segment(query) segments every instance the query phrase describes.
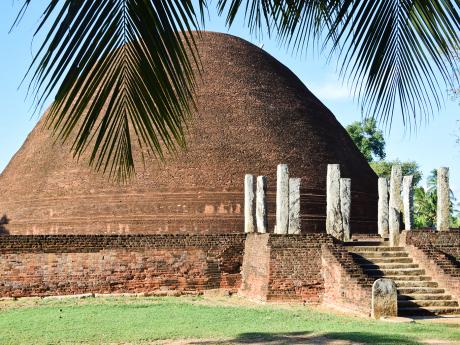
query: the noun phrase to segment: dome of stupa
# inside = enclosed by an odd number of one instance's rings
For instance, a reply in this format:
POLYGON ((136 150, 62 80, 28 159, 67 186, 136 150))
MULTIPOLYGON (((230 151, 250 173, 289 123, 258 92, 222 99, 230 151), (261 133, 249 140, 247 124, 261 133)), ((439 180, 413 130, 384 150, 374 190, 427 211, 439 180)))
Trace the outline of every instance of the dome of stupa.
POLYGON ((352 205, 351 224, 352 232, 376 232, 377 204, 377 177, 336 118, 307 88, 290 70, 262 49, 242 39, 226 34, 203 32, 197 43, 203 68, 196 95, 197 110, 190 122, 186 150, 160 164, 153 158, 145 162, 145 168, 138 166, 133 180, 128 185, 119 185, 92 171, 84 160, 77 161, 73 159, 68 146, 55 144, 50 132, 43 128, 41 119, 0 176, 0 216, 5 215, 10 221, 3 227, 11 234, 186 233, 243 232, 243 182, 245 173, 268 176, 269 192, 270 232, 274 225, 274 196, 276 184, 276 166, 280 163, 288 163, 290 176, 302 178, 301 216, 303 232, 324 232, 326 171, 328 163, 340 163, 343 177, 350 177, 352 182, 352 205))

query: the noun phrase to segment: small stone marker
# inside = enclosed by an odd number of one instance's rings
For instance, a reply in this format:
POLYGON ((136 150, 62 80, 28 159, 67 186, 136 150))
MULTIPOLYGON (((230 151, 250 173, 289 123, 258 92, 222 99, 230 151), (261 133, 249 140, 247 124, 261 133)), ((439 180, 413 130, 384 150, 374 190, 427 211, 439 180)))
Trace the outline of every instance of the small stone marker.
POLYGON ((393 166, 391 171, 390 188, 389 211, 389 228, 390 246, 399 246, 400 225, 401 207, 402 202, 401 197, 401 187, 402 171, 400 165, 393 166))
POLYGON ((300 190, 301 178, 289 178, 289 225, 288 234, 301 234, 300 213, 300 190))
POLYGON ((256 199, 256 218, 257 232, 262 233, 266 233, 268 226, 268 215, 266 198, 267 188, 267 176, 257 176, 256 199))
POLYGON ((342 216, 343 236, 343 240, 348 242, 351 238, 350 225, 351 201, 351 178, 340 178, 340 194, 341 212, 342 216))
POLYGON ((380 319, 382 317, 393 317, 397 316, 397 312, 398 308, 397 303, 397 290, 395 282, 393 280, 385 278, 381 278, 376 280, 373 284, 372 289, 372 308, 371 312, 372 318, 376 319, 380 319))
POLYGON ((254 196, 254 175, 246 174, 244 181, 244 213, 245 217, 244 222, 244 227, 245 233, 251 233, 255 231, 255 219, 254 196))
POLYGON ((445 167, 437 168, 437 225, 436 229, 439 231, 448 231, 449 229, 449 174, 449 168, 445 167))
POLYGON ((327 169, 327 183, 326 190, 327 194, 326 199, 327 199, 326 214, 326 232, 339 240, 343 240, 343 233, 342 216, 340 210, 340 164, 328 164, 327 169))
POLYGON ((285 164, 279 164, 277 167, 277 181, 276 204, 276 221, 275 234, 288 234, 289 210, 289 181, 288 166, 285 164))
POLYGON ((405 230, 411 230, 413 226, 413 175, 403 176, 403 208, 404 220, 405 230))
POLYGON ((388 183, 387 178, 381 177, 378 180, 378 192, 379 196, 378 201, 378 233, 383 237, 388 236, 389 232, 389 225, 388 220, 389 214, 388 191, 388 183))

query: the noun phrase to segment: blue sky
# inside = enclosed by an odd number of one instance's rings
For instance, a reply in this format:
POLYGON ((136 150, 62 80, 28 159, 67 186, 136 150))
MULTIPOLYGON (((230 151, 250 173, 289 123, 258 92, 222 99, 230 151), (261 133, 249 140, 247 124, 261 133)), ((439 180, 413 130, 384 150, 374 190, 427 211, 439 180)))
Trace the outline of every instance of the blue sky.
MULTIPOLYGON (((0 171, 2 171, 16 151, 20 148, 27 135, 35 125, 40 117, 32 112, 32 101, 26 98, 26 85, 18 89, 19 84, 32 58, 33 53, 38 49, 38 39, 33 43, 32 36, 40 15, 36 8, 32 8, 18 27, 10 35, 8 32, 22 1, 0 1, 0 148, 0 171)), ((450 100, 446 90, 445 104, 442 110, 433 117, 427 124, 423 124, 415 130, 409 131, 402 125, 400 113, 395 113, 391 132, 385 132, 387 159, 414 160, 420 164, 425 179, 431 169, 441 166, 450 166, 451 187, 460 199, 460 165, 456 162, 460 161, 460 145, 455 143, 455 134, 460 134, 460 106, 457 101, 450 100)), ((358 104, 350 94, 349 89, 339 80, 334 59, 329 63, 322 54, 309 52, 300 56, 294 56, 285 48, 279 46, 275 40, 269 39, 266 34, 261 40, 251 35, 243 25, 243 19, 238 20, 229 31, 225 26, 224 19, 217 16, 211 8, 206 30, 225 32, 241 37, 260 46, 292 70, 315 95, 330 109, 344 126, 361 118, 358 104)))

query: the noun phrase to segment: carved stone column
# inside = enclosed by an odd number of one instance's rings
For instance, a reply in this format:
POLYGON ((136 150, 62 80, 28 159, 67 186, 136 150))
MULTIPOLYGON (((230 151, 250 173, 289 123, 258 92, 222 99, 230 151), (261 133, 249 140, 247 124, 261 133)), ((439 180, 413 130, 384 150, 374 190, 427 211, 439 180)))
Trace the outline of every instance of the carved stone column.
POLYGON ((438 231, 449 231, 449 214, 450 216, 449 207, 449 168, 445 167, 437 168, 437 227, 436 227, 438 231))
POLYGON ((267 188, 267 176, 257 176, 256 199, 256 218, 257 232, 262 233, 266 233, 268 226, 268 214, 266 198, 267 188))
POLYGON ((255 231, 255 219, 254 196, 254 175, 247 174, 245 175, 244 186, 244 229, 245 233, 251 233, 255 231))
POLYGON ((301 178, 290 178, 289 181, 289 225, 288 234, 301 234, 300 211, 300 190, 301 178))
POLYGON ((391 173, 390 186, 389 213, 389 228, 390 246, 399 246, 400 224, 400 220, 402 203, 401 194, 401 187, 402 173, 401 166, 397 165, 392 167, 391 173))
POLYGON ((276 222, 275 233, 280 234, 288 234, 289 210, 289 179, 288 166, 285 164, 279 164, 277 167, 277 180, 276 203, 276 222))
POLYGON ((413 227, 413 175, 403 176, 403 194, 402 192, 403 200, 403 208, 404 220, 405 230, 411 230, 413 227))
POLYGON ((327 184, 326 189, 327 193, 326 220, 326 232, 331 235, 340 240, 343 240, 343 232, 342 217, 340 209, 340 164, 328 164, 327 171, 327 184))
POLYGON ((348 242, 351 238, 350 222, 351 204, 351 178, 340 178, 340 193, 341 213, 342 217, 343 235, 343 240, 348 242))
POLYGON ((388 188, 388 180, 384 177, 380 177, 378 180, 378 192, 379 196, 378 201, 378 232, 383 238, 389 235, 389 211, 388 188))

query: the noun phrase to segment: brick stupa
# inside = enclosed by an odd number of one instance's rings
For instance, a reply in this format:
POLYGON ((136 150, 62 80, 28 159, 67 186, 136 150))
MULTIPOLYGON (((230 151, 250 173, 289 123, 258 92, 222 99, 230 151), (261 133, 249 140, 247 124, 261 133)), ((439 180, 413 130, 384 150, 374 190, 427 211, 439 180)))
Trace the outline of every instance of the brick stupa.
POLYGON ((302 83, 291 71, 263 50, 245 40, 225 34, 204 32, 198 44, 204 70, 197 92, 197 110, 189 126, 188 149, 160 166, 154 159, 147 161, 145 170, 139 164, 134 180, 128 185, 120 186, 91 171, 84 159, 77 162, 71 157, 68 146, 54 145, 50 133, 41 126, 41 120, 0 176, 0 216, 5 215, 9 222, 3 226, 3 232, 13 234, 189 233, 243 232, 243 182, 245 173, 268 176, 269 232, 274 231, 274 195, 276 184, 276 166, 280 163, 288 163, 291 176, 302 177, 301 203, 302 232, 324 232, 326 171, 328 163, 341 163, 342 176, 352 178, 352 202, 351 225, 352 232, 376 232, 377 202, 377 177, 336 118, 302 83))

